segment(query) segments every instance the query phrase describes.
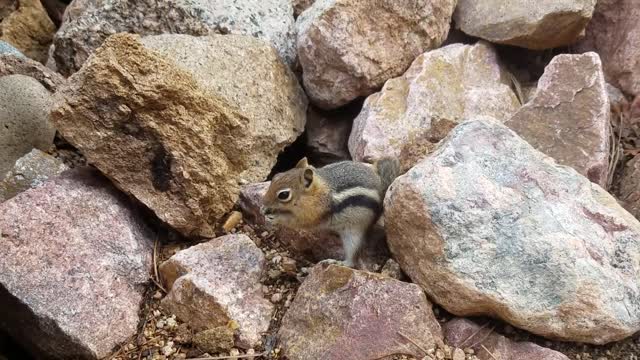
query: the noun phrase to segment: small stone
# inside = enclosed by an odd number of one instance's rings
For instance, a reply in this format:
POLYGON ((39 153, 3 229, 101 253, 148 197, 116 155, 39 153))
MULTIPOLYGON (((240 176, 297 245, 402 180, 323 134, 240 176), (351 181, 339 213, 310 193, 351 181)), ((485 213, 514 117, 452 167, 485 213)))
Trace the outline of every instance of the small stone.
POLYGON ((234 345, 234 331, 226 326, 221 326, 206 330, 196 333, 193 337, 193 343, 201 350, 210 353, 217 353, 229 351, 234 345))
POLYGON ((296 260, 288 257, 284 257, 282 260, 281 265, 282 269, 288 274, 296 274, 297 270, 297 264, 296 260))
POLYGON ((465 360, 466 356, 465 357, 465 352, 461 349, 460 348, 456 348, 453 352, 452 360, 465 360))
POLYGON ((271 259, 272 263, 277 265, 278 264, 282 261, 282 256, 278 255, 275 256, 271 259))
POLYGON ((162 292, 160 291, 156 291, 153 296, 154 299, 158 300, 162 298, 163 296, 162 292))
POLYGON ((271 280, 279 278, 282 274, 283 273, 279 270, 272 269, 268 271, 268 275, 271 280))
POLYGON ((274 293, 271 298, 271 302, 275 304, 276 303, 278 303, 282 301, 283 297, 282 293, 274 293))

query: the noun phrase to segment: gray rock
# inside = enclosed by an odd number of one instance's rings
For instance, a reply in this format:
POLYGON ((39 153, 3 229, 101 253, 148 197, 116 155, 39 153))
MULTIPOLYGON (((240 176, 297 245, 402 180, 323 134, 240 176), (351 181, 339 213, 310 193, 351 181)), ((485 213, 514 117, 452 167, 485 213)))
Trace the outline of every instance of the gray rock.
POLYGON ((142 35, 154 35, 168 33, 186 34, 199 36, 213 34, 246 34, 271 42, 288 65, 294 64, 296 56, 294 45, 295 38, 293 12, 290 0, 147 0, 136 1, 126 0, 74 0, 65 14, 63 23, 54 38, 54 47, 50 61, 58 71, 67 76, 78 70, 87 59, 103 42, 107 37, 115 33, 126 32, 142 35))
POLYGON ((479 117, 458 125, 432 154, 394 182, 385 200, 385 221, 389 245, 396 261, 413 281, 423 287, 432 300, 457 316, 485 315, 498 317, 516 326, 545 337, 570 341, 603 344, 625 338, 640 330, 640 223, 600 187, 568 167, 559 165, 533 147, 495 119, 479 117))
POLYGON ((351 160, 348 148, 348 139, 352 128, 353 118, 344 112, 334 113, 330 113, 319 111, 313 108, 309 108, 307 115, 306 132, 306 138, 310 161, 319 166, 323 166, 338 161, 347 160, 351 160))
POLYGON ((113 187, 110 182, 94 171, 86 169, 75 169, 47 182, 43 186, 26 191, 0 205, 0 227, 1 231, 0 262, 0 306, 3 310, 0 327, 18 341, 37 358, 70 359, 95 359, 107 357, 112 350, 137 332, 139 308, 151 267, 152 234, 140 220, 140 215, 133 210, 128 199, 113 187))
POLYGON ((446 38, 456 0, 382 0, 374 3, 358 0, 319 0, 299 16, 296 22, 297 34, 297 49, 300 62, 303 69, 303 82, 308 95, 314 104, 324 109, 333 109, 344 105, 361 96, 367 96, 376 91, 390 78, 401 75, 416 57, 427 50, 439 47, 446 38))
POLYGON ((52 102, 50 93, 36 80, 30 77, 16 74, 0 77, 0 178, 4 176, 13 166, 16 160, 36 147, 46 152, 52 145, 55 134, 55 130, 48 120, 48 112, 52 102))
POLYGON ((33 149, 32 151, 17 160, 12 170, 10 170, 0 182, 0 202, 4 201, 28 189, 38 187, 51 177, 58 175, 69 168, 61 161, 37 149, 33 149))
POLYGON ((403 282, 380 275, 333 265, 320 264, 314 267, 299 289, 294 300, 282 321, 278 336, 285 358, 292 360, 321 359, 326 360, 359 360, 386 359, 397 354, 404 354, 420 358, 424 355, 424 351, 435 348, 437 344, 442 344, 441 328, 433 314, 430 303, 423 292, 417 285, 403 282))
POLYGON ((160 272, 169 292, 162 302, 162 306, 169 312, 174 314, 196 331, 200 331, 226 326, 233 320, 238 326, 238 345, 245 348, 254 347, 261 337, 261 332, 267 332, 274 306, 263 297, 262 287, 259 281, 264 270, 265 260, 263 253, 246 235, 227 235, 193 246, 174 255, 160 266, 160 272))
POLYGON ((0 40, 0 55, 11 55, 23 58, 26 58, 21 52, 10 44, 4 41, 0 40))
POLYGON ((496 43, 512 45, 538 50, 547 49, 568 45, 576 41, 585 28, 592 16, 597 0, 545 0, 533 2, 526 0, 512 0, 507 2, 500 0, 459 0, 454 17, 456 26, 466 33, 496 43))
POLYGON ((52 93, 56 91, 57 87, 64 83, 67 80, 59 74, 44 66, 40 63, 28 58, 4 54, 0 54, 0 76, 3 76, 19 74, 31 77, 37 80, 48 90, 52 93))
POLYGON ((596 53, 591 52, 579 55, 562 54, 555 57, 546 68, 544 73, 538 82, 538 87, 532 99, 519 110, 505 124, 538 150, 554 158, 560 164, 570 166, 604 188, 608 187, 610 131, 610 106, 600 58, 596 53))
POLYGON ((249 121, 243 132, 246 143, 243 147, 252 166, 241 174, 241 178, 249 182, 263 181, 271 171, 276 162, 278 154, 287 146, 294 142, 304 129, 306 120, 307 99, 294 74, 282 61, 275 50, 265 41, 242 35, 215 35, 204 37, 196 37, 188 35, 168 34, 142 38, 143 45, 148 48, 156 51, 171 60, 182 69, 190 73, 201 88, 226 101, 240 111, 249 121))

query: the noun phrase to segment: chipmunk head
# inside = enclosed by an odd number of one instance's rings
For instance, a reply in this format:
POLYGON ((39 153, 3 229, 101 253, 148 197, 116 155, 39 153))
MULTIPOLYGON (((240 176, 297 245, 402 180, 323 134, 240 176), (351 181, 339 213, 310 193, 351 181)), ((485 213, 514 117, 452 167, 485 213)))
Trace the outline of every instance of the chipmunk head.
POLYGON ((314 225, 317 212, 324 209, 318 207, 318 196, 320 178, 319 180, 315 173, 315 168, 309 165, 306 157, 298 162, 295 168, 275 175, 272 180, 269 188, 263 199, 263 203, 262 212, 269 223, 276 225, 282 225, 290 227, 306 227, 314 225))

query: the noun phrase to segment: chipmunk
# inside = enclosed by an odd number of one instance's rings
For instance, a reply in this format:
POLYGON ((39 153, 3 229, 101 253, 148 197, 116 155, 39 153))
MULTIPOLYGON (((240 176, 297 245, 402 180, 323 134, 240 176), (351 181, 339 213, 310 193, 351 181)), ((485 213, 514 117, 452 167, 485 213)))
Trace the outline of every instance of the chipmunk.
POLYGON ((372 164, 352 161, 342 161, 318 168, 309 165, 306 157, 299 161, 293 169, 275 175, 264 198, 262 211, 269 223, 296 229, 326 229, 337 233, 341 238, 345 254, 344 261, 333 261, 349 267, 354 267, 359 259, 359 252, 368 231, 377 220, 382 212, 382 203, 387 189, 400 173, 400 164, 396 158, 382 158, 372 164))

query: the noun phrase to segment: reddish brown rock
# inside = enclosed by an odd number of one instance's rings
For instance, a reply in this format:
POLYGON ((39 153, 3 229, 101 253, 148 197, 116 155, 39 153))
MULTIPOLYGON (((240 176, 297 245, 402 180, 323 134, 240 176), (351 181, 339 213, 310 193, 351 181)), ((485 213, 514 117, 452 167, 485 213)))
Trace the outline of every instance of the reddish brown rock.
POLYGON ((384 0, 374 3, 357 0, 322 0, 316 2, 297 18, 297 47, 300 63, 303 69, 303 78, 306 91, 313 103, 324 109, 332 109, 344 105, 361 96, 366 96, 376 91, 389 79, 403 73, 417 56, 427 50, 439 47, 446 38, 456 1, 450 0, 384 0))
POLYGON ((494 332, 489 328, 483 328, 470 320, 458 318, 448 321, 443 327, 446 341, 448 345, 460 348, 472 348, 474 352, 479 360, 511 359, 516 360, 569 360, 568 357, 556 351, 542 347, 530 342, 515 342, 505 337, 494 332))
POLYGON ((0 76, 12 75, 16 74, 28 76, 33 78, 40 82, 44 87, 52 93, 56 91, 59 86, 63 84, 65 80, 62 76, 39 63, 33 60, 23 57, 19 57, 11 55, 0 55, 0 76))
POLYGON ((600 59, 596 53, 591 52, 580 55, 557 55, 546 68, 545 72, 538 82, 538 88, 530 102, 526 104, 510 119, 505 124, 527 141, 538 150, 554 158, 561 164, 570 166, 594 182, 606 188, 609 171, 610 106, 600 59))
POLYGON ((219 97, 202 89, 190 74, 156 52, 145 48, 137 36, 126 34, 119 34, 110 37, 94 54, 79 72, 75 73, 59 91, 50 117, 66 140, 80 150, 89 162, 114 181, 116 185, 154 211, 159 218, 186 236, 214 236, 213 228, 233 206, 237 199, 239 191, 238 181, 241 173, 253 167, 246 151, 246 131, 248 119, 240 114, 237 109, 219 97))
POLYGON ((303 12, 313 5, 314 1, 316 0, 292 0, 292 3, 294 11, 294 16, 297 17, 303 12))
POLYGON ((310 160, 319 166, 323 166, 333 162, 351 159, 348 148, 348 140, 354 118, 345 113, 337 114, 329 113, 310 108, 307 114, 306 133, 309 156, 310 160))
POLYGON ((3 314, 0 318, 0 328, 10 334, 37 358, 41 357, 61 359, 91 359, 104 358, 117 346, 136 333, 139 321, 138 313, 144 287, 150 276, 152 235, 140 220, 141 216, 133 210, 128 199, 119 192, 104 178, 96 172, 88 169, 77 169, 69 171, 37 188, 26 191, 0 205, 1 246, 0 251, 0 305, 3 314))
POLYGON ((640 21, 640 2, 633 0, 598 0, 595 9, 593 16, 586 30, 586 37, 577 46, 577 51, 596 51, 602 59, 607 80, 628 94, 640 95, 640 21))
POLYGON ((261 333, 267 331, 273 310, 273 305, 263 297, 262 287, 259 281, 264 269, 265 259, 261 250, 245 235, 226 235, 191 247, 176 254, 161 265, 160 272, 169 292, 162 302, 162 306, 169 312, 175 315, 196 331, 206 330, 228 325, 232 321, 238 324, 238 346, 248 348, 254 346, 260 339, 261 333))
POLYGON ((434 349, 436 345, 442 341, 441 329, 432 312, 431 305, 422 291, 417 285, 402 282, 380 275, 333 265, 321 264, 315 266, 298 291, 294 301, 284 317, 278 335, 284 355, 291 360, 321 359, 326 360, 361 360, 380 359, 399 354, 422 358, 425 350, 434 349))
POLYGON ((0 5, 4 7, 0 12, 0 40, 6 41, 14 46, 27 56, 42 63, 46 61, 48 54, 48 49, 56 30, 54 25, 40 1, 41 0, 5 0, 0 5), (6 10, 14 10, 7 14, 6 10))

